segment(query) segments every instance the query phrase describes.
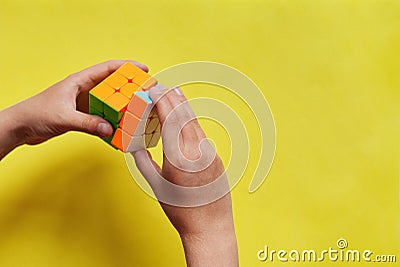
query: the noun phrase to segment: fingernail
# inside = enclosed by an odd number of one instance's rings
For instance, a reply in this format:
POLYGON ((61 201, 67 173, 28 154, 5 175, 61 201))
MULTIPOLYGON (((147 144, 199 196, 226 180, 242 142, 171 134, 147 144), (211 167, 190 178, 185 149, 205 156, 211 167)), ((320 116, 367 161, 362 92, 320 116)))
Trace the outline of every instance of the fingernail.
POLYGON ((156 94, 161 94, 168 90, 169 89, 164 86, 160 84, 159 84, 155 86, 151 89, 150 90, 156 94))
POLYGON ((177 87, 173 90, 179 95, 183 95, 183 93, 179 87, 177 87))
POLYGON ((110 136, 109 125, 106 123, 102 122, 98 124, 97 131, 100 136, 104 138, 110 136))
POLYGON ((152 87, 149 91, 149 95, 153 102, 158 102, 161 98, 168 90, 169 89, 160 84, 155 85, 157 86, 152 87))

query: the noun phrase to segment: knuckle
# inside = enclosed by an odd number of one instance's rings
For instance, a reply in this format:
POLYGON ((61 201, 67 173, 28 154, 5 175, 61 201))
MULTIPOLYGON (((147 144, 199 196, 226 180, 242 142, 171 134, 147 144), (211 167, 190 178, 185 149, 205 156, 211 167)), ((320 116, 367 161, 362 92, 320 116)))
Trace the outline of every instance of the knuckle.
POLYGON ((71 74, 68 76, 66 77, 68 78, 64 79, 70 83, 70 85, 74 86, 78 86, 80 82, 78 81, 80 81, 78 73, 75 73, 71 74))
POLYGON ((85 130, 89 132, 94 132, 95 129, 94 128, 95 124, 93 119, 91 118, 84 118, 81 122, 81 129, 85 130))

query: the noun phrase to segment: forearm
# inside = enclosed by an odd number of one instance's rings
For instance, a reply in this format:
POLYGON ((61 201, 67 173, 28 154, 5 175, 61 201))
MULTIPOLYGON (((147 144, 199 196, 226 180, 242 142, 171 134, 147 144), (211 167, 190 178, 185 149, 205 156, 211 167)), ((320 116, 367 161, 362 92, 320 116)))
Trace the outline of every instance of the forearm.
POLYGON ((236 237, 233 229, 226 232, 209 233, 198 235, 182 235, 181 237, 184 248, 187 266, 191 267, 204 266, 227 266, 232 267, 239 266, 238 259, 238 255, 236 237))
POLYGON ((18 118, 17 113, 18 106, 13 106, 0 111, 0 160, 3 158, 14 149, 19 146, 23 144, 22 132, 21 121, 22 118, 18 118))

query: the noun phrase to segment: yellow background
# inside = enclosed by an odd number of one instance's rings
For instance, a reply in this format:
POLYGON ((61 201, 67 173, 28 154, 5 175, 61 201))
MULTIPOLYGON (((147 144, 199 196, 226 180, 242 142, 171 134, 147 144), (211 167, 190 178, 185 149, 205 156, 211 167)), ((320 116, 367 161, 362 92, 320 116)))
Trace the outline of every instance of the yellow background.
MULTIPOLYGON (((273 249, 311 249, 320 250, 335 247, 337 238, 346 238, 351 249, 368 249, 381 254, 396 254, 400 261, 399 165, 400 35, 400 2, 395 0, 254 1, 6 1, 0 0, 0 109, 37 93, 71 73, 107 59, 135 59, 149 65, 151 74, 181 62, 200 60, 216 61, 238 68, 256 82, 268 100, 275 118, 277 134, 277 151, 272 169, 264 185, 255 194, 249 194, 247 190, 251 177, 244 177, 232 192, 241 266, 285 265, 289 263, 258 262, 256 253, 266 245, 273 249)), ((178 237, 156 202, 141 191, 130 176, 121 153, 114 151, 97 138, 78 133, 69 133, 36 147, 20 147, 0 162, 0 266, 184 266, 183 252, 178 237)), ((210 127, 205 123, 208 133, 215 136, 210 127)), ((337 265, 326 260, 324 266, 337 265)), ((228 154, 219 147, 221 155, 228 154)), ((310 266, 308 262, 297 266, 310 266)))

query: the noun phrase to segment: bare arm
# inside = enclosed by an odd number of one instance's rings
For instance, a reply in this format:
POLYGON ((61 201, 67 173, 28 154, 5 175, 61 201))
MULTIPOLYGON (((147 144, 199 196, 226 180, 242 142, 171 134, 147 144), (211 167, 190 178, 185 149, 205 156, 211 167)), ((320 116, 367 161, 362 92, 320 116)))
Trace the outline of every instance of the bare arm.
POLYGON ((20 122, 20 120, 17 115, 18 115, 15 107, 11 107, 0 111, 0 160, 13 150, 15 148, 23 143, 23 141, 20 133, 23 131, 23 127, 20 122))
POLYGON ((200 235, 182 235, 181 237, 185 252, 187 266, 238 266, 238 260, 237 245, 234 230, 232 229, 225 232, 221 231, 215 233, 211 232, 200 235))

